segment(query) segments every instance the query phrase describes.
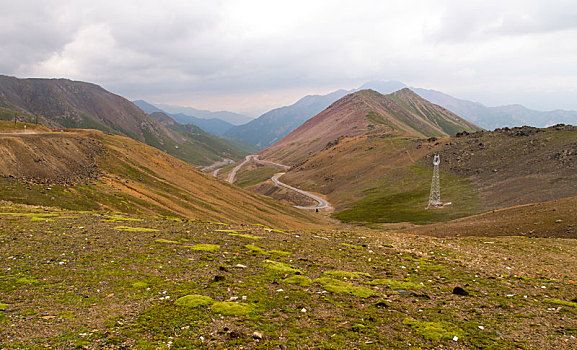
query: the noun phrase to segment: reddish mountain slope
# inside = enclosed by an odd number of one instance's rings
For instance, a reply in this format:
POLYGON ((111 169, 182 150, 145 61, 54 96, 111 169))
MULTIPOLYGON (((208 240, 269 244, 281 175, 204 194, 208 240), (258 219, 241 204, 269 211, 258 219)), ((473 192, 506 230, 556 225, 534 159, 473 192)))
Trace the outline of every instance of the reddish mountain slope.
POLYGON ((443 108, 432 104, 417 95, 407 88, 384 96, 372 90, 365 90, 350 94, 333 103, 330 107, 309 120, 277 143, 261 153, 263 158, 273 159, 288 164, 295 164, 322 150, 328 146, 334 145, 343 137, 351 137, 365 134, 382 133, 420 137, 441 136, 452 135, 465 130, 469 131, 481 129, 473 124, 466 121, 443 108))

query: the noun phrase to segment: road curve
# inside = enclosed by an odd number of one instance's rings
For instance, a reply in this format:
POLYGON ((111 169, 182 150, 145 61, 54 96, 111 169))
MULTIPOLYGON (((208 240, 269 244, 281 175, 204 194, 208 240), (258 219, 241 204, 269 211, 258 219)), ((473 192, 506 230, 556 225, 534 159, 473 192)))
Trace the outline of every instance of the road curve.
POLYGON ((235 180, 236 174, 240 169, 243 166, 247 163, 252 159, 255 159, 259 156, 253 155, 247 155, 245 158, 245 160, 234 168, 229 175, 227 181, 231 184, 233 184, 235 180))
POLYGON ((279 173, 274 175, 271 179, 275 185, 281 186, 301 194, 310 198, 318 202, 318 206, 294 206, 299 209, 312 210, 331 208, 330 203, 320 197, 310 193, 291 186, 281 182, 278 180, 280 176, 284 175, 286 173, 279 173))
MULTIPOLYGON (((275 185, 289 189, 314 200, 318 202, 318 206, 294 206, 299 209, 310 210, 315 210, 331 208, 330 203, 324 199, 320 197, 310 193, 291 186, 284 183, 278 180, 280 176, 284 175, 286 173, 279 173, 274 175, 271 179, 275 185)), ((235 180, 237 172, 247 163, 252 160, 262 163, 267 163, 275 165, 281 167, 285 169, 289 169, 290 167, 285 165, 268 161, 259 160, 257 155, 246 155, 245 160, 234 168, 229 175, 227 181, 231 184, 233 184, 235 180)))

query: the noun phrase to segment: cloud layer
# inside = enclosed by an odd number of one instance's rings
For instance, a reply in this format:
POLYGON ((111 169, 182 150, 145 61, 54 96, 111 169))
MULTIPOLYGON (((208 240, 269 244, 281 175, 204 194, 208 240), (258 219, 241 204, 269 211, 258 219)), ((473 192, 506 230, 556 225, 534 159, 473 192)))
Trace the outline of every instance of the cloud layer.
POLYGON ((400 80, 411 85, 436 89, 489 104, 520 102, 535 108, 548 109, 557 107, 577 109, 577 9, 571 1, 512 0, 508 1, 410 0, 401 2, 365 0, 351 1, 328 0, 304 1, 225 0, 199 1, 108 1, 62 0, 40 1, 19 0, 0 4, 0 73, 22 77, 63 77, 94 82, 130 98, 145 98, 154 102, 177 103, 212 109, 227 109, 256 114, 278 105, 290 103, 306 93, 327 92, 337 88, 352 88, 368 80, 400 80), (540 93, 563 97, 539 100, 540 93))

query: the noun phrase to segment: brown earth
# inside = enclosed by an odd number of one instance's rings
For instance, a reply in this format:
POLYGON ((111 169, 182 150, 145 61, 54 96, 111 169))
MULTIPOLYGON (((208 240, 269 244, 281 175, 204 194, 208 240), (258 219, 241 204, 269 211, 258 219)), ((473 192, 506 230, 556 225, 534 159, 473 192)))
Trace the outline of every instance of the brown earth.
POLYGON ((480 236, 484 237, 509 236, 577 238, 577 197, 571 197, 542 203, 530 204, 495 210, 485 213, 443 223, 412 227, 402 231, 422 235, 430 235, 438 237, 461 236, 480 236))
POLYGON ((96 206, 104 209, 128 212, 140 212, 155 215, 168 215, 207 220, 215 220, 238 223, 257 223, 279 227, 297 227, 324 224, 324 220, 292 207, 228 184, 201 172, 191 165, 172 157, 156 149, 125 137, 110 135, 97 131, 76 131, 15 135, 0 135, 0 178, 3 182, 1 198, 21 203, 43 205, 49 204, 74 209, 92 209, 96 206), (53 186, 46 189, 46 184, 53 186))

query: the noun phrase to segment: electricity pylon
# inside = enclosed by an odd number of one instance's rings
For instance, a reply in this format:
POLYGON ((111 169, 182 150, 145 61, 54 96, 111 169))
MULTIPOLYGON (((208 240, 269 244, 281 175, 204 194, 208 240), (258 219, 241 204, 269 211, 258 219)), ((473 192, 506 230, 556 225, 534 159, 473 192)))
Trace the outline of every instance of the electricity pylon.
POLYGON ((440 196, 440 180, 439 171, 440 157, 437 153, 434 157, 433 162, 434 167, 430 194, 429 201, 428 205, 427 205, 426 209, 433 208, 438 208, 443 206, 440 196))

